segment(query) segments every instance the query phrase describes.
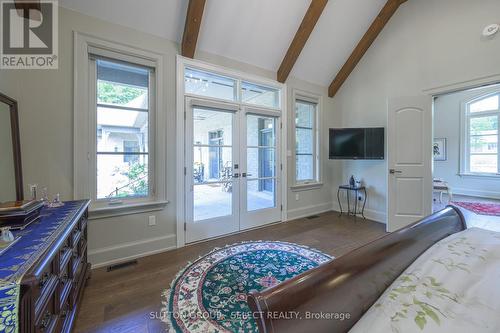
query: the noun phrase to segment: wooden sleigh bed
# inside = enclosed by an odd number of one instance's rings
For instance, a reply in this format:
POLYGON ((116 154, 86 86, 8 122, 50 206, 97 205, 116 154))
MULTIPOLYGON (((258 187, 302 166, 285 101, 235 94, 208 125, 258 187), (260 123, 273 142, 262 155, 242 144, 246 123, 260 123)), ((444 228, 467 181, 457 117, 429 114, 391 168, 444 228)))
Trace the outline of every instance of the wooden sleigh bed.
POLYGON ((466 229, 466 224, 463 216, 457 208, 450 206, 414 224, 380 238, 349 253, 264 291, 251 293, 247 301, 256 318, 260 333, 281 332, 287 333, 296 332, 332 333, 349 331, 363 315, 379 298, 390 285, 420 256, 432 246, 444 238, 466 229), (349 314, 343 318, 319 318, 317 314, 349 314), (307 319, 307 313, 315 313, 315 318, 307 319), (301 316, 286 316, 292 312, 301 316))

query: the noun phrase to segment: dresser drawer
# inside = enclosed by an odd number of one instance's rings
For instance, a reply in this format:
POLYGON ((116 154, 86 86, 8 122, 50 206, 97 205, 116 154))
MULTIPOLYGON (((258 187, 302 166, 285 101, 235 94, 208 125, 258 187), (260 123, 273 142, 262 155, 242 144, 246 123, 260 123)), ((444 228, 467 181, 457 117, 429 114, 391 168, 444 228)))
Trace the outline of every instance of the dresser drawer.
POLYGON ((41 314, 37 320, 36 319, 35 330, 36 332, 45 333, 55 332, 57 327, 59 318, 58 313, 57 303, 58 304, 56 297, 58 295, 54 292, 48 299, 46 303, 41 312, 41 314))
POLYGON ((41 268, 39 273, 35 275, 35 279, 33 289, 33 295, 35 303, 36 312, 39 312, 46 302, 48 297, 53 293, 57 286, 58 278, 55 271, 56 271, 54 262, 52 261, 46 264, 45 267, 41 268))

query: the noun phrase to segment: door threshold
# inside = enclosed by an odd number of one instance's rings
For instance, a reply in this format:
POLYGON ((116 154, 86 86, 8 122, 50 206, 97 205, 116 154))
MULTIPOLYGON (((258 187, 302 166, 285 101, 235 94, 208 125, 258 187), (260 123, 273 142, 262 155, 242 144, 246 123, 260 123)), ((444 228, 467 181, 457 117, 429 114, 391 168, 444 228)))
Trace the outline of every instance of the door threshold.
POLYGON ((202 243, 231 236, 239 234, 243 234, 243 233, 255 230, 260 229, 271 226, 276 225, 287 222, 288 221, 276 221, 278 222, 273 222, 263 225, 246 229, 226 234, 209 238, 204 239, 188 243, 185 243, 184 247, 185 247, 202 243))

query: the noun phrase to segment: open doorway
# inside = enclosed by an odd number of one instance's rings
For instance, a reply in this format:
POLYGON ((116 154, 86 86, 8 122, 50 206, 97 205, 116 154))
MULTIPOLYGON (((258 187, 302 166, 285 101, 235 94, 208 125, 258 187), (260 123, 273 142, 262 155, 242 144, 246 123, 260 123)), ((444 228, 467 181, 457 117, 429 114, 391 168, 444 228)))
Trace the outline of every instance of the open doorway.
POLYGON ((460 207, 468 221, 472 221, 475 226, 500 231, 500 156, 499 152, 500 140, 499 130, 500 116, 500 83, 477 88, 458 91, 451 93, 435 96, 434 101, 433 124, 434 137, 433 146, 433 210, 437 211, 450 204, 460 207))

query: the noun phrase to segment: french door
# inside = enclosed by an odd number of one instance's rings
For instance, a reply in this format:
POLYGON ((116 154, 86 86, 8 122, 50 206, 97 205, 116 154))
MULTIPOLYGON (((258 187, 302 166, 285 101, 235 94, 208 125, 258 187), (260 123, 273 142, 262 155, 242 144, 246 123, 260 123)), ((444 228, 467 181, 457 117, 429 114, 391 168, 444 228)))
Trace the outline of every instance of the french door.
POLYGON ((188 98, 186 102, 185 147, 186 243, 219 236, 281 220, 281 192, 279 184, 281 173, 279 120, 279 114, 271 111, 249 108, 242 108, 237 104, 222 103, 188 98))

